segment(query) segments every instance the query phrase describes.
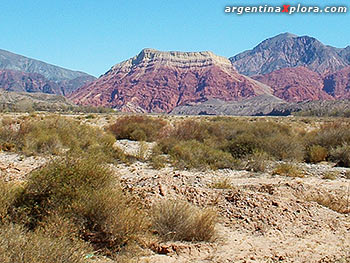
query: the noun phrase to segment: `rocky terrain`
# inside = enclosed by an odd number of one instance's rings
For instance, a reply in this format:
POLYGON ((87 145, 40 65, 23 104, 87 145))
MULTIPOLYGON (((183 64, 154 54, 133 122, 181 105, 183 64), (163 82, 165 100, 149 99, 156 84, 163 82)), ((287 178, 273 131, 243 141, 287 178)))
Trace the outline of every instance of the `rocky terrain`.
POLYGON ((217 56, 210 52, 165 52, 149 49, 145 49, 135 57, 116 65, 97 80, 79 89, 70 96, 74 102, 85 105, 101 105, 109 107, 113 107, 127 112, 131 105, 149 112, 168 112, 177 106, 187 103, 204 101, 210 98, 226 101, 239 100, 273 92, 269 87, 237 73, 228 59, 217 56))
POLYGON ((305 36, 298 36, 288 33, 284 33, 268 39, 264 41, 252 49, 236 55, 230 58, 231 61, 239 73, 250 76, 269 73, 279 69, 286 68, 303 66, 313 71, 321 74, 332 73, 350 65, 349 54, 349 47, 342 49, 325 45, 313 37, 305 36))
POLYGON ((0 89, 4 89, 10 91, 39 92, 51 93, 52 94, 66 95, 87 83, 95 79, 95 77, 79 71, 74 71, 66 69, 33 59, 12 53, 4 50, 0 50, 0 89))

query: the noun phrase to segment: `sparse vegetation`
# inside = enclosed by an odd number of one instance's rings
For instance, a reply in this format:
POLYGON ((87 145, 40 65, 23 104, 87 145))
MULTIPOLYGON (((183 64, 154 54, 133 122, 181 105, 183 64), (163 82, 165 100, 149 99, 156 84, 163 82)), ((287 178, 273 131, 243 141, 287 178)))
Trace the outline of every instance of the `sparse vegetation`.
MULTIPOLYGON (((316 164, 325 161, 330 161, 344 167, 350 167, 350 134, 348 120, 322 121, 322 125, 315 125, 308 120, 295 121, 296 123, 256 118, 244 119, 219 117, 215 118, 171 118, 136 116, 123 116, 104 130, 92 126, 101 122, 97 114, 76 116, 72 118, 53 115, 45 116, 41 113, 2 118, 0 129, 0 146, 2 151, 10 151, 24 154, 20 158, 33 155, 49 156, 50 162, 29 174, 24 182, 6 182, 0 179, 0 262, 90 262, 86 255, 107 256, 119 262, 123 257, 130 258, 135 256, 134 249, 148 248, 155 239, 158 246, 163 241, 181 241, 194 242, 215 240, 216 232, 217 213, 207 206, 230 207, 242 224, 251 224, 239 218, 239 204, 244 208, 249 196, 258 196, 249 205, 253 214, 262 194, 279 210, 281 206, 274 193, 280 191, 280 182, 284 182, 283 178, 268 178, 275 183, 265 185, 260 183, 265 174, 253 174, 248 171, 270 173, 273 166, 272 174, 290 177, 303 177, 311 171, 317 171, 317 176, 329 180, 337 179, 343 173, 347 179, 347 169, 333 168, 325 169, 326 165, 303 165, 296 162, 304 161, 316 164), (190 177, 191 172, 174 171, 169 168, 156 172, 155 178, 142 176, 139 169, 144 165, 137 161, 133 167, 119 166, 141 176, 141 181, 134 187, 134 178, 123 177, 121 184, 114 171, 119 168, 113 161, 127 159, 126 155, 113 146, 117 137, 140 142, 120 142, 123 147, 131 144, 132 159, 148 163, 155 170, 171 165, 179 169, 201 169, 193 172, 196 176, 190 177), (208 169, 242 169, 246 171, 213 171, 214 177, 200 181, 208 169), (238 186, 232 174, 240 176, 237 182, 253 175, 254 184, 238 186), (207 192, 195 192, 204 181, 207 192), (153 207, 149 204, 161 196, 166 201, 158 201, 153 207), (163 185, 165 178, 171 182, 171 186, 163 185), (189 181, 192 185, 189 192, 187 186, 189 181), (151 149, 149 141, 156 146, 151 149), (136 153, 134 145, 140 146, 136 153), (152 193, 143 192, 152 188, 152 193), (182 183, 181 187, 172 184, 182 183), (51 255, 44 254, 47 250, 51 255), (180 200, 194 200, 189 202, 180 200)), ((303 196, 307 202, 316 202, 339 213, 350 213, 350 196, 343 186, 331 193, 324 190, 303 196)), ((305 190, 302 180, 290 181, 284 189, 291 188, 298 194, 305 190)), ((291 207, 292 213, 304 213, 302 209, 318 205, 306 202, 291 207)), ((322 183, 327 185, 344 183, 344 179, 322 183)), ((226 215, 226 211, 220 210, 220 214, 226 215)))
POLYGON ((350 124, 346 121, 336 121, 324 125, 319 129, 316 130, 309 133, 305 136, 307 148, 308 146, 310 150, 308 158, 305 159, 308 161, 314 162, 321 159, 325 159, 334 162, 336 162, 339 166, 350 167, 350 151, 348 145, 350 142, 350 124), (313 156, 316 160, 311 160, 313 156), (324 157, 326 154, 326 158, 324 157))
POLYGON ((209 168, 213 169, 230 168, 243 168, 240 159, 251 157, 251 169, 259 171, 263 171, 266 163, 266 159, 273 158, 280 160, 302 160, 304 156, 304 147, 298 137, 302 136, 294 132, 288 126, 260 121, 250 123, 228 118, 213 118, 215 119, 198 121, 194 120, 186 120, 177 122, 174 128, 169 128, 169 133, 158 140, 159 147, 164 154, 169 154, 172 158, 176 166, 182 168, 209 168))

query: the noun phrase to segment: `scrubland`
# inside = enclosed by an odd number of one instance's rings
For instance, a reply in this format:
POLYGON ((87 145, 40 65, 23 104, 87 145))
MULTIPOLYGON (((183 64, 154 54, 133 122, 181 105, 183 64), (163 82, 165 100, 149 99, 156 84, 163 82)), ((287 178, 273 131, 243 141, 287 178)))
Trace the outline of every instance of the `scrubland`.
POLYGON ((84 114, 58 115, 49 113, 11 114, 0 115, 0 262, 278 262, 350 262, 350 121, 344 118, 268 117, 194 117, 101 114, 84 114))

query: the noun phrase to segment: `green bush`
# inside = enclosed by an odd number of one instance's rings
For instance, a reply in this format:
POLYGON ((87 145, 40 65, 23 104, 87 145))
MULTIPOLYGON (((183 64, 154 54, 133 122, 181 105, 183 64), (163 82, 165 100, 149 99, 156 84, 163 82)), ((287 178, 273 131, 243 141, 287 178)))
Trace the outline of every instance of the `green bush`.
POLYGON ((168 240, 183 241, 212 241, 216 233, 215 227, 217 215, 212 209, 201 209, 186 202, 175 200, 166 200, 155 206, 153 210, 153 228, 163 240, 168 241, 168 240))
POLYGON ((167 125, 167 122, 162 119, 158 118, 143 116, 126 116, 118 119, 115 124, 112 125, 108 128, 117 139, 126 139, 140 141, 149 141, 147 142, 155 141, 159 137, 161 133, 163 128, 167 125))

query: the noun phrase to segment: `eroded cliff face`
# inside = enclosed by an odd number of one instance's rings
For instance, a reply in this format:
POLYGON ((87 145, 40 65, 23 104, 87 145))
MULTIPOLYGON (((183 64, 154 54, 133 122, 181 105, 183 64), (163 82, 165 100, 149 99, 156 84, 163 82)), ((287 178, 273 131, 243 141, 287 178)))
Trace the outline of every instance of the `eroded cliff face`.
POLYGON ((271 94, 272 90, 268 87, 238 73, 228 59, 216 55, 211 52, 163 52, 152 49, 144 49, 136 56, 113 67, 97 80, 79 89, 70 96, 74 102, 87 105, 114 107, 124 111, 131 111, 164 112, 169 112, 177 106, 191 102, 198 102, 213 98, 228 101, 233 101, 265 94, 271 94))

